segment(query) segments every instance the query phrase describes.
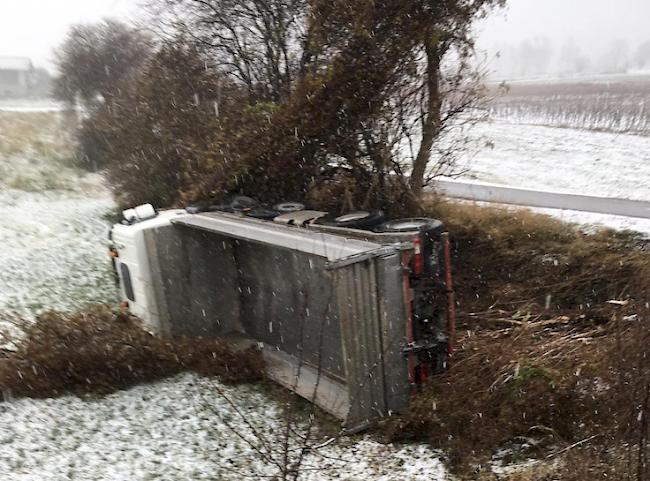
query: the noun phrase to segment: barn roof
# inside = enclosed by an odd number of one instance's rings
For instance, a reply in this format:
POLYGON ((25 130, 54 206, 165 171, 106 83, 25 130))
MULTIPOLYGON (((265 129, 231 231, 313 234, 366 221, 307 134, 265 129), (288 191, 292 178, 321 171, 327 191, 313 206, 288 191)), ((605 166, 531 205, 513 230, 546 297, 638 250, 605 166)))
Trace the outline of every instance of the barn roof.
POLYGON ((0 57, 0 70, 11 70, 28 71, 32 69, 32 63, 30 59, 25 57, 0 57))

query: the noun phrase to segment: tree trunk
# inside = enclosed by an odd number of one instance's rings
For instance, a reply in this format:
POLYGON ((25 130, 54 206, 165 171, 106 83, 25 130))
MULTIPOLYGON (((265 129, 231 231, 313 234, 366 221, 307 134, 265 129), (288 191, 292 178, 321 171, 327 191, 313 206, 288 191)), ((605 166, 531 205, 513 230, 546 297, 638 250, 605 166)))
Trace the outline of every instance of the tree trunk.
POLYGON ((425 44, 425 49, 427 61, 426 84, 427 106, 427 112, 422 121, 422 138, 419 150, 413 164, 412 172, 410 178, 410 187, 413 194, 416 198, 420 198, 422 194, 426 171, 431 155, 432 146, 439 133, 441 117, 440 78, 440 59, 439 50, 435 40, 430 35, 425 44))

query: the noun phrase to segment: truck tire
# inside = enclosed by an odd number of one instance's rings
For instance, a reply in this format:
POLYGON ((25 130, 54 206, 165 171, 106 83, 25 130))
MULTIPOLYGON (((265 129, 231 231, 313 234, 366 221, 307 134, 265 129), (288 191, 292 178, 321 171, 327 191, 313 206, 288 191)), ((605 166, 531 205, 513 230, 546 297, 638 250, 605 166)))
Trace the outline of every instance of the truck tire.
POLYGON ((372 211, 357 211, 335 217, 324 217, 315 221, 318 224, 336 227, 359 229, 370 229, 382 223, 385 219, 384 213, 379 210, 374 210, 372 211))
POLYGON ((379 233, 392 233, 415 232, 425 232, 432 238, 444 231, 442 222, 436 219, 428 218, 405 218, 385 222, 377 227, 375 231, 379 233))
POLYGON ((282 213, 275 209, 271 209, 263 207, 258 207, 246 212, 245 211, 245 216, 257 219, 264 220, 272 220, 278 216, 282 213))
POLYGON ((229 200, 230 206, 234 212, 245 212, 259 207, 259 202, 254 199, 250 197, 241 195, 233 197, 229 200))
MULTIPOLYGON (((423 273, 424 277, 434 277, 440 275, 441 271, 441 262, 442 256, 440 238, 445 229, 443 223, 437 219, 427 218, 407 218, 388 221, 376 227, 374 231, 380 233, 405 233, 414 232, 420 240, 423 257, 423 273)), ((413 273, 415 271, 413 263, 411 267, 413 273)))
POLYGON ((234 211, 232 207, 228 204, 221 204, 217 205, 211 205, 209 210, 211 211, 209 212, 220 212, 233 213, 234 211))
POLYGON ((205 205, 190 205, 185 207, 185 211, 190 214, 196 214, 200 213, 209 212, 210 211, 210 207, 205 205))
POLYGON ((285 202, 283 203, 277 204, 273 206, 273 209, 281 213, 282 214, 300 211, 305 210, 305 205, 301 203, 295 202, 285 202))

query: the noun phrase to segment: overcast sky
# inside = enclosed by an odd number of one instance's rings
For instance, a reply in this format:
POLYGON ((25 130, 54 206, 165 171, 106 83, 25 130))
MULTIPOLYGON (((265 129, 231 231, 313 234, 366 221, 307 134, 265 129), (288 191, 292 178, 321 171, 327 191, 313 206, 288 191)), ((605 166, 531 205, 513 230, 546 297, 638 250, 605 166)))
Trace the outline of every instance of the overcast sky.
POLYGON ((136 10, 136 0, 0 0, 0 56, 23 56, 30 57, 36 65, 51 67, 52 50, 60 43, 71 24, 95 21, 108 16, 120 18, 131 18, 136 10))
POLYGON ((489 18, 481 28, 481 45, 486 48, 509 43, 519 43, 527 38, 546 37, 558 44, 563 44, 572 39, 586 52, 592 49, 601 50, 618 40, 622 40, 634 47, 642 42, 650 39, 650 0, 509 0, 509 7, 489 18))
MULTIPOLYGON (((615 41, 623 40, 633 48, 643 41, 650 40, 650 0, 509 0, 509 7, 486 22, 481 28, 480 46, 493 52, 504 45, 516 45, 529 38, 544 36, 552 40, 555 45, 562 45, 573 39, 584 52, 595 51, 602 52, 615 41)), ((38 65, 51 66, 52 49, 60 42, 69 26, 75 23, 93 21, 109 16, 121 18, 133 18, 136 14, 137 0, 0 0, 0 55, 29 56, 38 65)))

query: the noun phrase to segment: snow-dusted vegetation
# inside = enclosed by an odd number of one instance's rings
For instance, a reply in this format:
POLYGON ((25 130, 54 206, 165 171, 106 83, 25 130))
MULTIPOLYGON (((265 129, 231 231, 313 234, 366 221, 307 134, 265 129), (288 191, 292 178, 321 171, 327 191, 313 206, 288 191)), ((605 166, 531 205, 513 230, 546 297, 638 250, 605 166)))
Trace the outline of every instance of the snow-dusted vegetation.
POLYGON ((72 155, 69 139, 59 114, 42 112, 32 113, 0 112, 0 240, 3 246, 0 256, 4 274, 0 277, 0 311, 9 311, 31 316, 44 309, 73 309, 89 302, 114 301, 115 290, 105 252, 108 222, 102 218, 113 208, 113 200, 98 174, 87 174, 74 167, 70 159, 72 155))
MULTIPOLYGON (((271 479, 278 470, 269 457, 279 458, 285 429, 283 413, 275 401, 256 387, 226 387, 206 378, 185 374, 164 382, 141 386, 102 398, 84 400, 74 397, 44 400, 20 400, 0 405, 0 478, 19 481, 89 480, 208 480, 271 479), (268 460, 258 452, 259 438, 253 434, 253 429, 275 443, 278 453, 268 453, 268 460)), ((423 445, 382 445, 364 436, 356 439, 329 443, 324 438, 321 446, 307 454, 300 480, 317 480, 336 479, 354 481, 446 480, 447 476, 436 452, 423 445)), ((294 439, 296 450, 302 445, 294 439)))

